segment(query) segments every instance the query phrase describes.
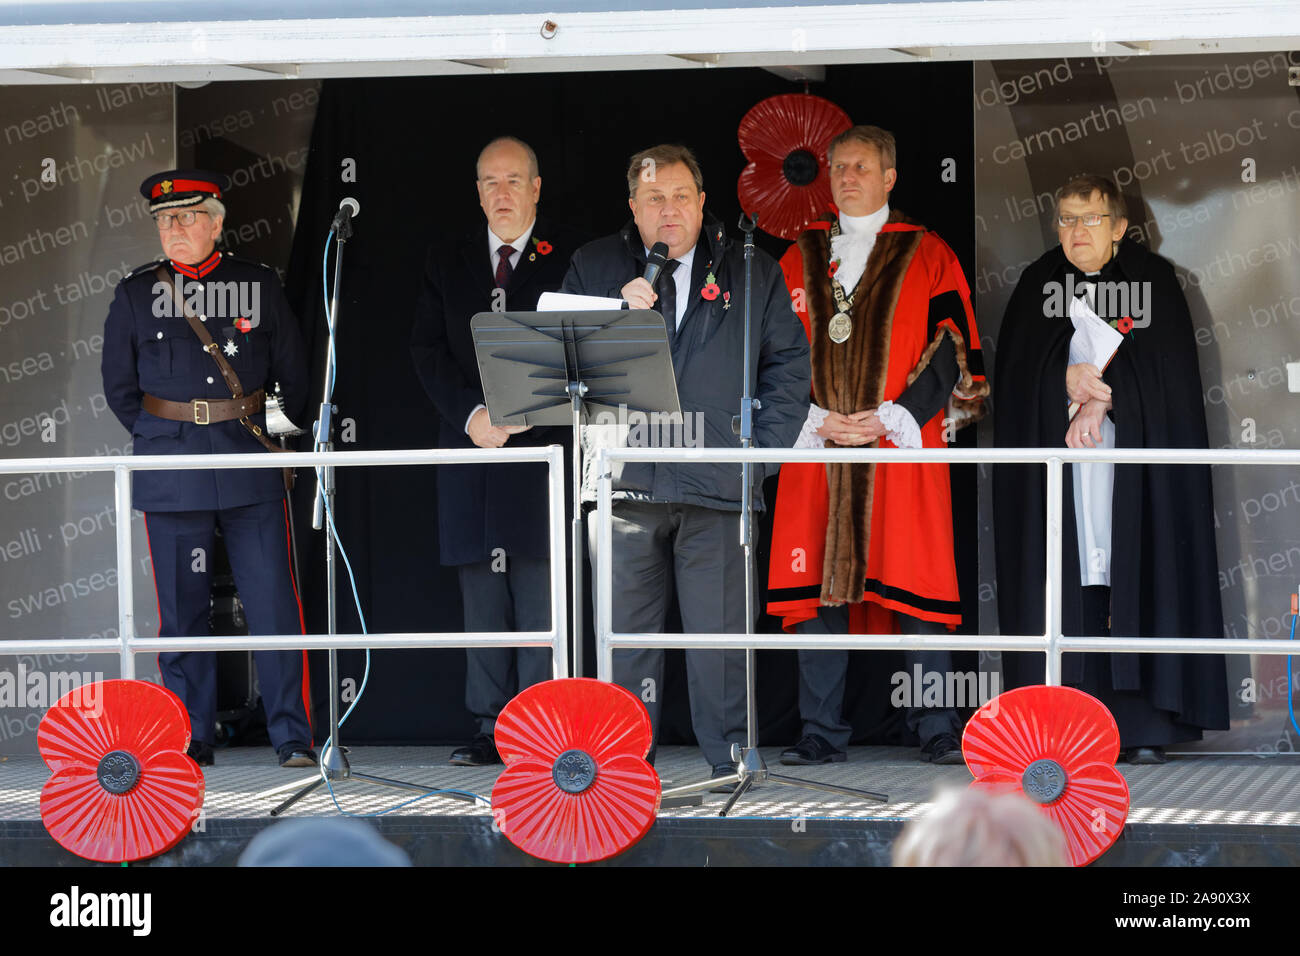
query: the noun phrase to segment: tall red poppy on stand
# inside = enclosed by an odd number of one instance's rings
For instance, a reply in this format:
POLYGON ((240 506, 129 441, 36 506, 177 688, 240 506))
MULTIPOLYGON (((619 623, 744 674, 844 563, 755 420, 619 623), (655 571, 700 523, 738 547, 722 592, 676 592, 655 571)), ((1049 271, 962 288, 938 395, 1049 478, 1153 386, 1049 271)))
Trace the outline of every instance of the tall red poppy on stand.
POLYGON ((620 686, 586 678, 567 678, 543 682, 525 689, 503 708, 495 725, 495 743, 506 766, 492 790, 492 811, 495 824, 513 844, 534 857, 561 863, 592 862, 612 857, 636 843, 654 824, 661 792, 659 777, 644 758, 652 743, 648 713, 638 698, 620 686))
POLYGON ((53 773, 41 792, 40 809, 45 829, 61 845, 80 857, 100 862, 127 862, 153 857, 175 846, 187 834, 205 798, 205 781, 197 765, 185 752, 190 740, 189 718, 179 697, 159 685, 135 680, 104 680, 73 689, 50 708, 38 727, 38 749, 53 773))
POLYGON ((767 233, 785 239, 795 240, 807 224, 828 212, 832 203, 826 149, 833 138, 853 125, 848 115, 831 101, 807 94, 786 94, 765 99, 750 109, 742 119, 738 131, 738 142, 749 163, 739 177, 738 196, 742 210, 758 216, 758 226, 767 233))
POLYGON ((1129 807, 1129 792, 1125 779, 1115 768, 1121 742, 1114 718, 1100 701, 1078 689, 1056 686, 1028 686, 1007 691, 982 706, 965 726, 962 747, 969 770, 977 778, 971 786, 998 792, 1019 792, 1035 802, 1064 832, 1073 866, 1087 865, 1108 850, 1123 830, 1129 807))

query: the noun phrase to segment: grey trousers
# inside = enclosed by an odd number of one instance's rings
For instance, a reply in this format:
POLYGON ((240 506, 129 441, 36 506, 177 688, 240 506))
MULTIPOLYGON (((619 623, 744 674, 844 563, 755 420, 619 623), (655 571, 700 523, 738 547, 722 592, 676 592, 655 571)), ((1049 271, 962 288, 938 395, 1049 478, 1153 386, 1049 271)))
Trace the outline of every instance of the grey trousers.
MULTIPOLYGON (((550 588, 548 559, 508 558, 504 570, 493 570, 493 561, 488 561, 460 566, 459 571, 464 610, 464 631, 471 632, 545 631, 550 628, 550 588)), ((520 690, 552 677, 552 656, 549 648, 467 648, 466 705, 475 718, 479 733, 492 735, 499 712, 520 690)))
MULTIPOLYGON (((851 726, 844 720, 842 710, 849 651, 840 650, 800 650, 798 654, 800 678, 799 687, 799 705, 804 735, 819 734, 838 750, 845 750, 850 740, 851 726)), ((938 734, 947 733, 960 737, 961 726, 955 710, 950 708, 926 708, 908 706, 904 720, 908 729, 916 733, 923 744, 938 734)), ((845 606, 819 608, 818 617, 796 625, 798 632, 809 634, 847 634, 849 627, 849 608, 845 606)), ((944 675, 951 670, 951 654, 948 650, 905 651, 905 660, 909 673, 919 664, 923 672, 936 671, 944 675)), ((946 626, 899 613, 898 618, 900 632, 906 634, 938 634, 946 632, 946 626)))
MULTIPOLYGON (((663 633, 670 597, 676 589, 684 633, 743 633, 745 626, 744 564, 738 542, 738 514, 690 505, 615 501, 612 513, 612 626, 617 632, 663 633)), ((705 758, 712 766, 730 762, 730 745, 745 740, 745 680, 744 651, 689 650, 685 651, 692 726, 705 758)), ((657 748, 665 655, 663 649, 616 650, 613 661, 614 681, 638 696, 648 709, 657 748)), ((597 521, 589 521, 589 542, 594 565, 597 521)))

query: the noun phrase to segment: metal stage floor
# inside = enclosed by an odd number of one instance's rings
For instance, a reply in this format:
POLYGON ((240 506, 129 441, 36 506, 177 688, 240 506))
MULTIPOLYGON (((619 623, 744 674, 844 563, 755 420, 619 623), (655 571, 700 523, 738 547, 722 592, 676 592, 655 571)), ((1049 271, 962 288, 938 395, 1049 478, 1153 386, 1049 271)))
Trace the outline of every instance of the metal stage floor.
MULTIPOLYGON (((746 864, 794 862, 882 863, 902 822, 923 812, 939 787, 967 785, 972 778, 964 766, 936 767, 918 761, 915 748, 853 747, 846 763, 807 768, 782 768, 777 760, 781 747, 761 750, 770 767, 783 773, 886 792, 891 802, 880 806, 830 794, 767 783, 753 789, 725 821, 716 816, 726 797, 705 793, 703 805, 665 809, 642 847, 655 835, 683 837, 692 832, 735 849, 734 837, 755 835, 773 858, 746 857, 746 864), (786 837, 818 834, 839 849, 822 862, 804 853, 789 861, 779 858, 786 837)), ((1118 765, 1130 786, 1131 808, 1126 834, 1103 861, 1133 864, 1300 863, 1300 758, 1293 756, 1196 756, 1174 756, 1163 766, 1118 765)), ((233 863, 239 847, 273 820, 268 813, 288 792, 268 792, 311 779, 310 770, 279 769, 270 747, 218 750, 215 767, 204 768, 207 785, 203 827, 160 860, 186 865, 233 863), (195 846, 206 841, 215 844, 201 854, 195 846)), ((420 860, 413 840, 407 848, 417 862, 527 862, 492 830, 490 808, 442 796, 428 796, 382 816, 377 825, 392 840, 422 830, 444 834, 436 860, 420 860), (451 832, 473 835, 481 848, 484 833, 493 836, 492 859, 457 859, 444 838, 451 832)), ((0 865, 79 862, 46 837, 39 821, 39 794, 50 773, 38 756, 0 757, 0 865)), ((501 768, 459 768, 446 763, 452 747, 362 746, 350 750, 350 762, 356 771, 413 782, 431 789, 453 788, 487 796, 501 768)), ((351 814, 372 815, 419 795, 358 782, 335 784, 338 803, 351 814)), ((658 772, 675 786, 702 779, 709 769, 695 747, 660 747, 657 762, 658 772)), ((291 808, 283 818, 337 814, 329 794, 323 787, 291 808)), ((641 845, 624 857, 635 858, 641 845)))

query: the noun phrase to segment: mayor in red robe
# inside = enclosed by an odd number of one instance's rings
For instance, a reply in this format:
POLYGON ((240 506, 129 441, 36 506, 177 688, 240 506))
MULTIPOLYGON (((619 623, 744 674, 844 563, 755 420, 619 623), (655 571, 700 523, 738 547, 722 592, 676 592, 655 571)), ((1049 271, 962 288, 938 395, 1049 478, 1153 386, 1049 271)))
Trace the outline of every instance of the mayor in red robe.
MULTIPOLYGON (((956 429, 981 417, 987 389, 967 283, 954 253, 937 235, 888 207, 888 194, 897 179, 893 136, 875 127, 857 126, 838 136, 828 147, 835 215, 805 231, 783 258, 781 267, 812 346, 813 406, 797 447, 945 447, 956 429)), ((785 465, 781 471, 772 536, 768 613, 781 617, 786 630, 804 633, 944 633, 962 622, 953 547, 949 467, 944 463, 785 465)), ((851 729, 842 714, 847 651, 800 651, 800 706, 804 737, 781 758, 792 765, 843 761, 851 729)), ((922 741, 922 760, 960 763, 959 726, 952 701, 934 706, 907 706, 907 726, 922 741)), ((948 651, 911 651, 906 654, 908 670, 945 675, 952 668, 948 651)))

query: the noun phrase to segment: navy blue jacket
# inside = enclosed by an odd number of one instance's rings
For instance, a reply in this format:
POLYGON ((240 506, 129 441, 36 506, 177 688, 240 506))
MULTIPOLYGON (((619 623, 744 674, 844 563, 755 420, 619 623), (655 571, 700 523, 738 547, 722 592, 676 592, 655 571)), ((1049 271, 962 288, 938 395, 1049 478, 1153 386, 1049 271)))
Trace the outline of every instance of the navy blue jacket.
MULTIPOLYGON (((681 411, 704 427, 694 428, 690 443, 707 447, 739 447, 740 440, 731 427, 732 415, 739 415, 743 386, 744 244, 730 240, 718 220, 706 214, 694 254, 690 298, 683 319, 670 343, 681 411), (711 301, 702 295, 709 272, 713 272, 719 292, 711 301)), ((808 415, 811 375, 808 338, 792 304, 779 264, 756 248, 752 265, 751 346, 751 380, 754 396, 763 406, 754 414, 754 440, 759 448, 792 448, 808 415)), ((724 510, 740 509, 741 467, 737 464, 635 464, 614 466, 615 497, 692 504, 724 510)), ((574 256, 562 292, 619 298, 622 286, 645 272, 645 249, 634 221, 620 232, 584 245, 574 256)), ((754 507, 762 509, 762 479, 778 470, 779 465, 754 465, 754 507)), ((585 495, 594 494, 590 471, 584 461, 585 495)))
MULTIPOLYGON (((153 272, 157 262, 138 268, 119 283, 106 321, 101 366, 106 402, 133 437, 134 455, 257 453, 271 454, 236 420, 204 425, 158 418, 141 409, 144 393, 175 402, 232 398, 218 368, 153 272)), ((193 310, 208 315, 206 326, 239 378, 246 394, 280 384, 288 416, 300 425, 307 398, 307 365, 301 335, 275 272, 268 267, 224 253, 214 268, 200 279, 183 277, 187 296, 198 282, 204 284, 205 302, 218 308, 193 310), (240 317, 257 322, 246 332, 235 326, 240 317)), ((284 493, 282 472, 276 468, 140 472, 134 473, 133 506, 142 511, 219 510, 279 499, 284 493)), ((250 420, 265 429, 265 413, 259 413, 250 420)), ((177 275, 169 262, 160 259, 171 276, 177 275)))
MULTIPOLYGON (((471 234, 433 246, 429 253, 412 330, 411 347, 416 373, 440 416, 439 446, 445 448, 476 448, 464 429, 473 408, 485 402, 469 321, 476 313, 492 311, 495 277, 490 259, 486 222, 481 222, 471 234)), ((440 556, 443 565, 463 565, 492 559, 498 547, 508 555, 541 558, 549 554, 546 465, 495 464, 442 466, 437 472, 440 556)), ((534 311, 541 293, 558 290, 579 241, 574 233, 551 222, 539 213, 527 249, 523 250, 505 290, 505 311, 534 311)), ((536 427, 511 437, 505 448, 560 444, 571 450, 571 430, 563 427, 536 427)))

